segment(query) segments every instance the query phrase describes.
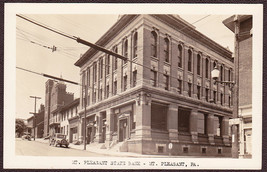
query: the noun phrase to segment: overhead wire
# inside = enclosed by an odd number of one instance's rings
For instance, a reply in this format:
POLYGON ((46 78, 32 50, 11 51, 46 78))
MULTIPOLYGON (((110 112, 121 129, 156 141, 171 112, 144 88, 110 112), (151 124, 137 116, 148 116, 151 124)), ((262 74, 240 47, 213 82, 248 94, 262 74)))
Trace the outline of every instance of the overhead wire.
MULTIPOLYGON (((77 41, 78 37, 72 36, 68 34, 63 33, 63 32, 61 33, 60 31, 56 31, 51 28, 48 27, 50 26, 44 26, 36 22, 31 21, 31 20, 26 18, 19 15, 17 15, 17 16, 22 18, 32 23, 44 28, 49 30, 55 33, 59 34, 63 36, 77 41)), ((148 69, 151 70, 151 67, 150 66, 146 66, 142 64, 140 64, 134 61, 127 59, 126 60, 140 66, 148 69)), ((211 15, 206 15, 208 16, 205 16, 192 23, 193 24, 194 24, 208 17, 209 16, 211 15)), ((175 79, 179 79, 179 78, 169 75, 169 77, 175 79)), ((166 73, 158 71, 157 72, 157 73, 165 75, 166 73)), ((180 31, 190 26, 187 26, 179 30, 180 31)), ((120 56, 122 55, 117 54, 120 56)), ((120 60, 122 60, 121 58, 120 60)), ((184 82, 186 82, 185 80, 184 82)))

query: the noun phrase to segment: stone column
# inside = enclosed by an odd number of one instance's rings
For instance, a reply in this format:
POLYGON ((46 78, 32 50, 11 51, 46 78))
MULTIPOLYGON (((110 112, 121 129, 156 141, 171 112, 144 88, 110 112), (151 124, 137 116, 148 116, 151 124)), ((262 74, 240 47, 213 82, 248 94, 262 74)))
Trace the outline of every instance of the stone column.
POLYGON ((106 137, 105 144, 106 142, 106 146, 108 149, 112 140, 112 134, 114 130, 114 113, 113 109, 107 109, 106 114, 106 124, 107 122, 106 129, 106 137))
POLYGON ((102 118, 100 113, 99 111, 96 115, 96 120, 97 118, 96 122, 97 124, 96 129, 95 140, 93 140, 97 143, 101 142, 102 127, 102 118))
POLYGON ((82 120, 81 118, 78 122, 78 140, 81 144, 82 142, 83 137, 82 132, 82 128, 83 130, 82 124, 82 120))
POLYGON ((198 142, 198 134, 197 130, 198 126, 197 123, 198 125, 198 114, 197 110, 193 109, 191 112, 190 117, 190 132, 192 140, 193 143, 197 144, 198 142))
POLYGON ((225 117, 227 116, 223 117, 222 122, 222 127, 221 132, 222 130, 223 143, 228 146, 230 146, 229 139, 229 117, 225 117))
POLYGON ((170 104, 168 110, 168 126, 169 136, 169 140, 172 142, 178 142, 178 105, 176 104, 170 104))
POLYGON ((215 145, 214 138, 214 114, 208 114, 207 119, 207 131, 209 143, 212 145, 215 145))
POLYGON ((143 140, 147 139, 150 140, 151 138, 151 101, 149 95, 146 93, 140 93, 137 98, 136 101, 136 134, 135 132, 136 138, 139 138, 143 140))

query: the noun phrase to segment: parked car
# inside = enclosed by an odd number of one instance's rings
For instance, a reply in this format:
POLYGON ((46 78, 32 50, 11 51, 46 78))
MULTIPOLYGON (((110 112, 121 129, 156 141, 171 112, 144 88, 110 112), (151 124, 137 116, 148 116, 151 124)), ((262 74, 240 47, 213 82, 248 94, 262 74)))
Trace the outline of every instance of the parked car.
POLYGON ((30 141, 31 141, 32 136, 31 135, 30 133, 26 133, 26 131, 22 137, 23 140, 26 139, 30 141))
POLYGON ((59 133, 57 133, 53 135, 50 137, 49 145, 51 145, 49 146, 53 145, 57 147, 59 145, 61 147, 64 145, 67 149, 69 145, 68 139, 67 141, 66 136, 66 135, 59 133))

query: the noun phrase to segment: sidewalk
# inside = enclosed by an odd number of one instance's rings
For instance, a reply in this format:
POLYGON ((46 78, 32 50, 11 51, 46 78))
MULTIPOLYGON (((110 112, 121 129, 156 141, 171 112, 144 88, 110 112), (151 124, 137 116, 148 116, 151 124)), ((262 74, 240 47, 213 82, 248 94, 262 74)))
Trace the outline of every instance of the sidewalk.
MULTIPOLYGON (((99 147, 103 144, 90 144, 86 145, 86 150, 84 150, 84 146, 83 144, 79 145, 75 145, 71 143, 69 144, 69 148, 74 149, 80 150, 87 151, 91 152, 105 155, 109 156, 132 157, 163 157, 167 157, 169 156, 153 155, 143 155, 135 153, 129 152, 118 152, 114 150, 110 149, 102 149, 99 147)), ((37 138, 39 139, 34 140, 49 145, 49 139, 45 140, 42 138, 37 138)))
MULTIPOLYGON (((147 158, 228 158, 226 157, 215 157, 197 156, 177 156, 159 155, 145 155, 129 152, 117 152, 116 150, 110 149, 101 149, 102 144, 96 144, 98 143, 92 144, 90 144, 86 145, 86 150, 84 150, 84 146, 83 144, 79 145, 75 145, 71 143, 69 144, 69 148, 78 150, 91 152, 99 154, 101 154, 109 156, 113 156, 118 157, 116 156, 123 157, 131 157, 142 158, 140 157, 147 158)), ((43 138, 39 138, 35 140, 37 141, 49 145, 49 139, 45 140, 43 138)))

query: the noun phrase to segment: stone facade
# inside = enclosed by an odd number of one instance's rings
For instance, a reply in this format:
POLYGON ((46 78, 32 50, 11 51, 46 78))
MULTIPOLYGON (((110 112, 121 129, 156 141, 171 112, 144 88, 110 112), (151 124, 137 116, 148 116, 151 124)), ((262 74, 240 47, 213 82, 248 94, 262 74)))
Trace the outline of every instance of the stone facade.
POLYGON ((231 90, 228 85, 214 84, 210 73, 216 65, 223 74, 219 80, 231 80, 233 65, 232 53, 197 31, 193 27, 178 16, 170 15, 123 15, 114 26, 97 41, 97 44, 124 56, 130 60, 125 61, 92 49, 88 50, 75 64, 81 68, 80 77, 82 85, 86 85, 88 89, 81 89, 80 109, 79 113, 83 120, 86 106, 87 134, 92 135, 90 142, 101 143, 107 148, 111 148, 120 142, 120 151, 136 152, 142 154, 200 155, 207 156, 231 156, 231 145, 229 133, 229 120, 232 114, 231 90), (169 143, 173 143, 173 149, 168 149, 169 143))

